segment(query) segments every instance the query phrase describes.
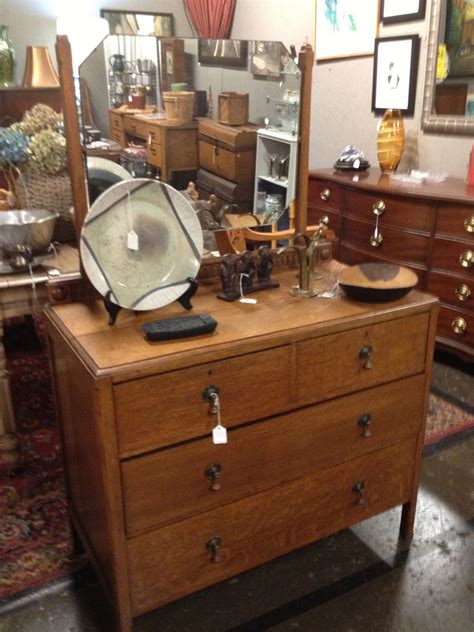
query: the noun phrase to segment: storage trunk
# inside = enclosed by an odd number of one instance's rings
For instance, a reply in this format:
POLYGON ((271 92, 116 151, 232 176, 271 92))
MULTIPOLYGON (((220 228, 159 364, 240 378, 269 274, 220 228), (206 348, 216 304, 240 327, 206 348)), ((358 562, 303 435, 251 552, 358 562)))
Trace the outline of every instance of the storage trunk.
POLYGON ((253 202, 254 184, 239 184, 222 178, 203 169, 200 169, 197 174, 196 186, 200 194, 200 199, 206 199, 213 193, 221 204, 237 204, 242 211, 251 211, 253 207, 253 202))
POLYGON ((201 119, 199 123, 198 133, 199 143, 199 159, 200 167, 223 178, 241 184, 255 183, 256 131, 259 127, 255 125, 232 126, 224 125, 209 119, 201 119))

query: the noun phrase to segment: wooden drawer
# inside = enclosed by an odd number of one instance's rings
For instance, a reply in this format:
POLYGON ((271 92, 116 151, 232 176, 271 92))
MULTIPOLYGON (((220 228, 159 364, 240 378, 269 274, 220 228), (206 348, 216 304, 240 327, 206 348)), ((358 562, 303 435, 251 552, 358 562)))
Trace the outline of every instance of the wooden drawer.
POLYGON ((436 272, 430 272, 429 279, 428 291, 441 299, 441 301, 452 304, 463 309, 474 309, 474 279, 466 276, 447 274, 436 272))
POLYGON ((232 151, 199 139, 199 166, 212 173, 234 182, 242 184, 254 182, 255 178, 255 149, 236 151, 232 151))
POLYGON ((116 130, 122 132, 124 128, 123 125, 123 116, 119 114, 112 112, 110 112, 110 118, 109 116, 111 131, 116 130))
POLYGON ((474 345, 474 315, 470 312, 443 306, 441 306, 439 317, 437 332, 438 336, 455 341, 462 346, 467 346, 472 348, 474 345), (462 319, 466 326, 464 333, 456 333, 452 327, 457 319, 462 319))
POLYGON ((420 375, 284 415, 247 427, 230 430, 226 445, 214 445, 209 437, 189 444, 128 460, 122 463, 122 474, 127 532, 133 534, 200 513, 321 469, 384 447, 410 437, 420 429, 424 410, 425 376, 420 375), (211 489, 211 479, 205 475, 210 465, 216 465, 221 469, 218 478, 219 489, 211 489), (362 425, 369 415, 369 426, 362 425))
POLYGON ((133 614, 139 614, 208 585, 217 582, 323 537, 391 507, 409 500, 412 480, 416 441, 411 439, 272 489, 128 540, 127 549, 133 614), (210 539, 220 537, 219 562, 212 561, 212 553, 206 547, 210 539), (364 482, 363 504, 356 504, 359 496, 353 489, 358 482, 364 482))
POLYGON ((474 253, 474 243, 456 241, 448 239, 442 239, 437 237, 434 239, 431 266, 433 268, 457 272, 468 276, 472 276, 474 271, 474 258, 472 263, 469 267, 464 267, 459 259, 463 256, 469 256, 469 253, 474 253))
POLYGON ((148 122, 135 119, 129 116, 124 116, 124 131, 129 134, 136 136, 140 138, 148 140, 149 126, 148 122))
POLYGON ((368 251, 372 251, 381 258, 388 258, 402 262, 416 262, 420 264, 426 264, 429 252, 430 242, 429 237, 393 229, 387 227, 384 219, 379 222, 379 232, 383 237, 383 242, 378 246, 372 246, 370 241, 375 229, 375 215, 370 223, 368 223, 345 217, 342 222, 341 243, 346 242, 354 247, 368 251))
POLYGON ((148 130, 147 128, 148 133, 147 140, 149 144, 162 145, 162 128, 148 124, 148 130))
POLYGON ((439 203, 438 208, 436 227, 436 233, 458 236, 465 240, 470 240, 474 246, 474 232, 468 232, 468 227, 472 226, 474 231, 474 206, 468 205, 462 205, 451 203, 439 203))
POLYGON ((318 206, 308 205, 308 225, 317 225, 322 217, 326 215, 329 220, 329 228, 335 232, 336 237, 339 237, 340 233, 341 221, 341 214, 335 211, 324 208, 322 206, 318 206))
POLYGON ((359 390, 422 372, 425 367, 426 341, 429 324, 429 314, 418 314, 410 317, 327 336, 298 343, 298 355, 296 385, 298 401, 308 403, 359 390), (372 368, 365 368, 359 354, 366 346, 372 349, 372 368))
POLYGON ((162 166, 162 147, 158 144, 152 142, 148 144, 147 151, 147 162, 154 166, 161 168, 162 166))
POLYGON ((290 382, 289 377, 290 349, 287 345, 269 350, 162 374, 114 386, 119 449, 123 457, 179 442, 198 436, 209 435, 216 424, 216 415, 209 412, 210 406, 203 398, 203 393, 208 385, 219 386, 223 425, 227 427, 277 413, 290 402, 290 382))
POLYGON ((327 181, 310 178, 308 185, 308 203, 311 205, 323 206, 325 208, 336 210, 341 210, 343 201, 343 190, 337 184, 327 181))
POLYGON ((376 217, 373 211, 375 205, 383 202, 385 209, 380 217, 382 226, 394 226, 425 231, 430 235, 434 222, 435 214, 433 205, 430 201, 418 200, 409 198, 395 197, 381 193, 347 190, 345 194, 345 212, 357 218, 373 223, 376 217))
POLYGON ((121 147, 125 147, 126 145, 125 133, 121 131, 113 130, 112 131, 111 136, 114 141, 121 145, 121 147))

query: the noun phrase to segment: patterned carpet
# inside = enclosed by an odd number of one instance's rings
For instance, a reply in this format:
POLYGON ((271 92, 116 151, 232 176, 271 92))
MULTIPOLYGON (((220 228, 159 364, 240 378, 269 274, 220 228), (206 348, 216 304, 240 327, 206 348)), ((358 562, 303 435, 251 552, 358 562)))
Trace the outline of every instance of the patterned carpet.
MULTIPOLYGON (((84 555, 74 555, 73 543, 68 523, 59 435, 55 420, 51 382, 47 356, 44 350, 44 326, 38 319, 35 323, 39 338, 30 323, 21 321, 12 323, 7 332, 7 356, 21 449, 21 465, 13 472, 2 471, 0 461, 0 605, 28 590, 83 568, 86 563, 84 555)), ((431 444, 460 431, 474 426, 474 410, 468 406, 464 409, 438 392, 431 395, 427 427, 427 444, 431 444)))

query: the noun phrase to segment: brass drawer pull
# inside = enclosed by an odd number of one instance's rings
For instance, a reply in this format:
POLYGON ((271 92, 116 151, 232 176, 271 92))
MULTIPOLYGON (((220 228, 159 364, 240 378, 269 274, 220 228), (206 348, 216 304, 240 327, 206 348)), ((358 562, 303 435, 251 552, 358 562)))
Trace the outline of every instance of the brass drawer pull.
POLYGON ((467 301, 471 296, 471 291, 469 287, 465 284, 460 284, 462 285, 457 286, 454 291, 457 298, 461 301, 467 301))
POLYGON ((362 432, 361 436, 365 438, 370 438, 372 435, 370 428, 371 422, 371 415, 368 413, 364 413, 358 420, 358 425, 362 428, 362 432))
POLYGON ((460 317, 458 317, 453 320, 451 324, 452 329, 454 333, 458 335, 462 335, 466 333, 467 331, 467 324, 464 318, 460 317))
POLYGON ((373 350, 371 346, 367 345, 362 348, 359 353, 359 357, 362 362, 363 369, 373 369, 373 350))
POLYGON ((474 231, 474 215, 470 216, 472 217, 466 219, 464 222, 464 227, 467 232, 473 233, 474 231))
POLYGON ((375 233, 371 235, 370 240, 370 245, 373 247, 380 247, 383 241, 383 235, 380 233, 375 233))
POLYGON ((327 201, 330 197, 331 196, 331 192, 329 188, 324 188, 320 193, 320 199, 323 201, 327 201))
POLYGON ((221 560, 219 553, 220 548, 222 543, 222 539, 218 536, 215 536, 207 542, 205 546, 206 550, 211 551, 211 556, 210 561, 214 563, 220 562, 221 560))
POLYGON ((360 480, 356 482, 352 488, 352 492, 357 496, 355 503, 356 505, 360 505, 364 504, 365 499, 364 496, 365 482, 362 480, 360 480))
POLYGON ((472 267, 473 263, 474 256, 473 252, 474 251, 468 250, 464 252, 459 256, 459 261, 462 267, 468 268, 472 267))
POLYGON ((212 482, 209 488, 210 491, 216 491, 221 489, 220 476, 222 469, 221 464, 217 463, 213 463, 206 468, 204 473, 206 478, 212 482))
POLYGON ((386 206, 383 200, 380 200, 373 204, 372 211, 376 216, 380 216, 383 215, 386 209, 386 206))
POLYGON ((220 390, 218 386, 212 385, 208 385, 205 389, 202 394, 203 399, 210 404, 209 414, 217 414, 218 408, 216 401, 216 397, 215 396, 219 394, 220 390))

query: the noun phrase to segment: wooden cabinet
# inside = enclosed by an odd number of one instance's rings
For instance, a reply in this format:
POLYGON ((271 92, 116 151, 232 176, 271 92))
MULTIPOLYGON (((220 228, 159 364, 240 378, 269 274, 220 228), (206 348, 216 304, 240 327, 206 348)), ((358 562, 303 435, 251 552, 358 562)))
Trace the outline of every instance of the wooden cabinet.
POLYGON ((398 263, 412 268, 419 276, 419 287, 438 295, 442 302, 437 339, 438 343, 469 361, 474 358, 473 331, 474 307, 472 296, 474 285, 474 187, 468 187, 461 179, 449 178, 443 183, 410 185, 393 181, 376 170, 365 173, 339 173, 332 170, 311 171, 309 186, 309 219, 313 223, 323 215, 328 215, 331 227, 336 233, 335 256, 345 263, 355 264, 371 260, 398 263), (373 239, 378 216, 378 231, 382 238, 373 239))
MULTIPOLYGON (((321 309, 320 299, 300 300, 289 295, 295 270, 279 273, 280 289, 262 292, 256 310, 217 300, 211 284, 200 289, 194 300, 196 312, 211 312, 219 323, 214 335, 151 344, 143 338, 142 324, 154 318, 183 314, 176 303, 153 314, 121 312, 115 326, 110 328, 101 302, 51 306, 46 309, 58 412, 61 423, 73 520, 115 608, 120 632, 130 631, 134 617, 400 504, 404 505, 401 532, 408 539, 412 535, 437 313, 437 300, 415 290, 402 300, 380 305, 361 304, 341 296, 332 300, 331 309, 321 309), (210 385, 219 388, 223 424, 228 428, 228 444, 214 445, 211 433, 217 418, 202 395, 210 385), (366 363, 360 352, 368 347, 372 362, 366 363)), ((333 275, 338 263, 322 264, 328 275, 333 275)))

